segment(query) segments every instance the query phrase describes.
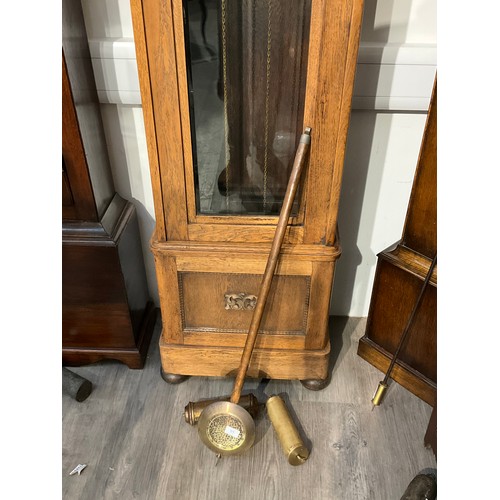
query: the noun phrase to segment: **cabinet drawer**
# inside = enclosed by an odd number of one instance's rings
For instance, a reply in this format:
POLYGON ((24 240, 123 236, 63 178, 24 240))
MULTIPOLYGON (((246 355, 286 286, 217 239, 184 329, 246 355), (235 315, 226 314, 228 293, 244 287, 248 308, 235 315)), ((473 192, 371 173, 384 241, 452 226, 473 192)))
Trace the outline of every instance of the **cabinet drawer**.
MULTIPOLYGON (((247 333, 249 328, 262 277, 257 274, 208 273, 192 272, 179 272, 178 275, 182 328, 186 332, 204 331, 208 332, 247 333)), ((310 276, 276 275, 273 280, 261 324, 260 332, 272 334, 305 335, 306 331, 310 289, 310 276)))

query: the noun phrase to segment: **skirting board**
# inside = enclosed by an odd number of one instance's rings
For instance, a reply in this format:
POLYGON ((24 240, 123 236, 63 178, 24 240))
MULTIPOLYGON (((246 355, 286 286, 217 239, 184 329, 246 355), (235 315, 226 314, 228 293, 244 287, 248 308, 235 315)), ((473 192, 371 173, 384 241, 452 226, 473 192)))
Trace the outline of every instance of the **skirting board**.
MULTIPOLYGON (((357 73, 354 89, 352 108, 368 110, 407 111, 427 111, 429 104, 437 62, 437 47, 432 44, 389 44, 361 42, 358 56, 357 73)), ((88 40, 100 103, 141 106, 141 100, 135 54, 135 46, 132 38, 102 38, 88 40)))

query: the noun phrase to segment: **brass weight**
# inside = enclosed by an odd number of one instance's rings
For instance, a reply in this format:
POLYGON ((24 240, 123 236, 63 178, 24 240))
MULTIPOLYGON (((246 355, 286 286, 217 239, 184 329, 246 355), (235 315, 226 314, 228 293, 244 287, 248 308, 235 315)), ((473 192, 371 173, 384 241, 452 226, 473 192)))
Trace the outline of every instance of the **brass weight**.
POLYGON ((308 458, 310 452, 303 442, 297 429, 288 411, 284 401, 280 396, 274 395, 269 398, 266 403, 267 413, 272 424, 285 455, 289 463, 294 466, 303 464, 308 458))
POLYGON ((372 401, 373 407, 378 406, 381 404, 386 392, 388 388, 388 384, 387 384, 382 381, 378 383, 378 385, 377 389, 374 394, 372 401))
MULTIPOLYGON (((186 422, 191 425, 195 426, 198 422, 202 412, 208 405, 218 401, 229 401, 231 396, 226 396, 218 398, 203 400, 196 402, 189 402, 184 409, 184 417, 186 422)), ((252 394, 248 394, 240 397, 238 404, 248 411, 253 418, 257 416, 259 409, 259 403, 256 397, 252 394)))

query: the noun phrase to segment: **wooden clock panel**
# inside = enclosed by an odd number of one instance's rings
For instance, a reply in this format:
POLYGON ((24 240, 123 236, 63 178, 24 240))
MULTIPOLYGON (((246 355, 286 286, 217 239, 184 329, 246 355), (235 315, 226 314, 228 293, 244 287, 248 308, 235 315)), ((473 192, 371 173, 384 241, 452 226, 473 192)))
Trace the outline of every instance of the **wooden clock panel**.
POLYGON ((155 208, 156 228, 150 244, 155 257, 163 325, 160 349, 163 371, 175 375, 229 375, 237 369, 251 316, 251 309, 226 309, 226 300, 243 307, 251 304, 265 267, 298 138, 305 127, 311 127, 311 145, 304 173, 285 236, 284 245, 248 375, 295 379, 327 379, 330 347, 327 328, 335 263, 341 252, 337 231, 337 216, 363 6, 362 0, 297 0, 292 3, 280 0, 206 0, 207 16, 201 16, 200 3, 180 0, 130 0, 155 208))

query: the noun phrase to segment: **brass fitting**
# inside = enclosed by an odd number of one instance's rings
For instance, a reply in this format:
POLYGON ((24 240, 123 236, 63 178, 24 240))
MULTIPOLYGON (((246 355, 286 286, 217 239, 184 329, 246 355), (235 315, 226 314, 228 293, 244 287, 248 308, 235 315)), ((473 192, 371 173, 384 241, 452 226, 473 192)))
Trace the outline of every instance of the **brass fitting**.
MULTIPOLYGON (((229 401, 231 396, 223 396, 223 397, 198 401, 199 402, 189 402, 184 409, 184 417, 186 422, 191 425, 196 425, 200 417, 203 410, 209 405, 218 401, 229 401)), ((248 394, 241 396, 238 404, 248 411, 253 418, 257 416, 259 409, 259 403, 256 397, 252 394, 248 394)))
POLYGON ((379 382, 377 389, 374 394, 372 401, 373 406, 378 406, 381 404, 386 392, 388 388, 388 385, 383 382, 379 382))

